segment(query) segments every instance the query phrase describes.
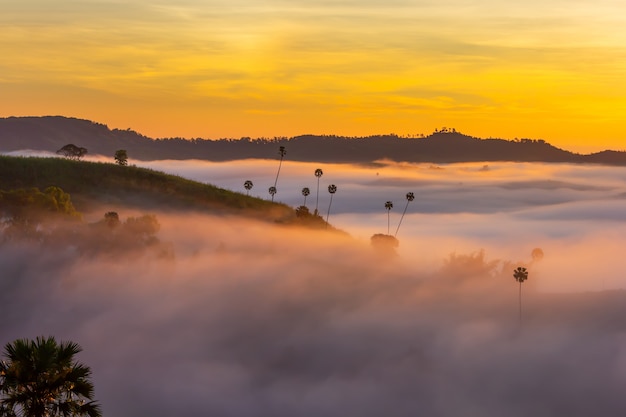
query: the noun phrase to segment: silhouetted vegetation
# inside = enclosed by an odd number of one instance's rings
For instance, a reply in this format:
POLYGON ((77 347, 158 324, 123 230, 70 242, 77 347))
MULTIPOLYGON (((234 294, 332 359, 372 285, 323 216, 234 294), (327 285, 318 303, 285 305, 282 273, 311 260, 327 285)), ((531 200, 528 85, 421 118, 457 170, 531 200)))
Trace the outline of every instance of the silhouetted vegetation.
POLYGON ((116 150, 125 149, 138 160, 169 159, 201 159, 219 161, 254 158, 271 159, 275 157, 276 146, 289 147, 290 159, 296 161, 339 162, 370 162, 382 159, 412 162, 456 162, 501 161, 594 163, 626 165, 626 152, 606 151, 588 155, 580 155, 554 147, 542 139, 517 139, 509 140, 494 138, 481 139, 463 134, 452 128, 443 128, 428 135, 405 137, 391 134, 360 137, 302 135, 290 138, 281 137, 250 139, 188 139, 176 138, 152 140, 131 130, 108 129, 105 125, 83 120, 60 117, 10 117, 0 119, 0 151, 11 151, 25 149, 44 150, 54 152, 69 141, 80 142, 89 149, 90 154, 113 155, 116 150))
POLYGON ((81 352, 82 348, 74 342, 58 342, 52 337, 39 337, 35 340, 19 339, 5 345, 4 358, 0 363, 0 415, 4 417, 50 417, 54 416, 75 417, 81 416, 98 417, 102 415, 99 404, 93 400, 94 394, 94 384, 90 381, 91 371, 89 367, 75 360, 75 355, 81 352))
POLYGON ((83 156, 87 154, 87 149, 83 147, 79 147, 73 144, 67 144, 55 152, 58 154, 70 159, 75 160, 80 160, 83 156))
POLYGON ((387 233, 389 236, 390 226, 390 211, 393 207, 393 205, 392 201, 386 201, 385 206, 386 211, 387 209, 388 219, 388 229, 387 233))
POLYGON ((314 174, 317 179, 317 188, 316 201, 316 205, 314 213, 316 215, 320 212, 318 211, 319 197, 319 186, 320 178, 322 177, 323 173, 322 169, 318 168, 319 169, 316 169, 314 174))
POLYGON ((395 237, 388 234, 374 234, 370 239, 371 244, 374 249, 381 255, 385 257, 397 256, 396 249, 399 245, 399 241, 395 237))
POLYGON ((299 223, 294 209, 286 205, 248 196, 221 188, 152 170, 133 166, 121 166, 110 163, 98 163, 57 158, 32 158, 0 156, 0 188, 6 191, 20 189, 57 187, 72 197, 72 202, 78 211, 86 212, 90 210, 94 203, 131 205, 141 209, 157 206, 161 209, 175 209, 192 210, 216 214, 234 214, 282 224, 299 223))
POLYGON ((328 191, 330 194, 330 199, 327 216, 326 221, 327 222, 328 222, 330 211, 333 199, 334 194, 337 192, 337 186, 333 184, 332 184, 328 186, 328 191))
POLYGON ((401 224, 408 208, 409 203, 413 201, 415 197, 413 192, 408 192, 405 197, 406 197, 407 202, 404 209, 395 233, 394 235, 396 238, 401 224))
POLYGON ((528 279, 528 272, 526 268, 524 267, 518 267, 518 268, 514 270, 514 275, 513 273, 514 278, 519 284, 519 319, 521 325, 522 319, 522 295, 521 291, 522 285, 523 282, 528 279))
POLYGON ((127 151, 123 149, 122 149, 115 151, 114 159, 117 164, 122 166, 126 166, 128 163, 128 158, 127 151))

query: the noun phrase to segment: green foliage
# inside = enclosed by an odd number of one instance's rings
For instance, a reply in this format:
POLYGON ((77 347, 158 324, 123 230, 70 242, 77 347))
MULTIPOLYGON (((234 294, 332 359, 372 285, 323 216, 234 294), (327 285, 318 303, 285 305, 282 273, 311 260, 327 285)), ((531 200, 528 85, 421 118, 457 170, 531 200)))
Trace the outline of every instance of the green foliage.
POLYGON ((5 191, 0 189, 0 223, 3 227, 3 234, 5 238, 28 238, 39 239, 47 232, 47 228, 42 226, 58 220, 80 220, 80 214, 75 209, 71 201, 70 195, 58 187, 50 186, 42 192, 37 188, 23 188, 5 191))
POLYGON ((90 380, 91 374, 90 368, 74 360, 74 356, 83 350, 80 346, 72 342, 58 342, 52 337, 39 337, 35 340, 19 339, 6 345, 4 354, 6 359, 0 362, 0 410, 3 416, 46 417, 59 416, 81 416, 98 417, 102 415, 99 404, 93 400, 94 387, 90 380))
POLYGON ((33 187, 44 189, 50 186, 56 186, 71 194, 74 201, 101 201, 109 203, 113 201, 124 201, 130 195, 134 201, 142 200, 159 206, 200 210, 204 212, 237 214, 282 223, 288 223, 295 220, 295 213, 293 209, 283 204, 272 203, 266 200, 245 195, 183 178, 144 168, 111 164, 69 160, 56 158, 29 158, 0 156, 0 189, 7 189, 33 187))

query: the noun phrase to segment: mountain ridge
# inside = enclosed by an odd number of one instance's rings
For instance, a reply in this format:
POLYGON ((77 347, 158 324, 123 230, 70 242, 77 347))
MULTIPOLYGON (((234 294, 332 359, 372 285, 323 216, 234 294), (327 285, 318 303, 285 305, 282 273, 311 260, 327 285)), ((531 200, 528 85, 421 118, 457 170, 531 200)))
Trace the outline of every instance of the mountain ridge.
POLYGON ((588 163, 612 165, 626 165, 626 152, 608 150, 590 154, 580 154, 558 148, 543 140, 522 139, 512 140, 493 138, 484 139, 468 136, 454 130, 443 129, 421 138, 406 138, 395 135, 376 135, 364 137, 305 135, 278 138, 203 139, 162 138, 153 139, 131 130, 110 129, 106 125, 88 120, 61 116, 21 117, 0 117, 0 152, 8 152, 28 149, 53 152, 70 143, 87 148, 90 154, 97 154, 112 157, 117 149, 126 149, 130 158, 141 160, 174 159, 199 159, 215 161, 260 158, 276 158, 277 146, 285 146, 290 160, 316 162, 365 163, 385 159, 401 162, 431 162, 435 163, 508 161, 523 162, 588 163))

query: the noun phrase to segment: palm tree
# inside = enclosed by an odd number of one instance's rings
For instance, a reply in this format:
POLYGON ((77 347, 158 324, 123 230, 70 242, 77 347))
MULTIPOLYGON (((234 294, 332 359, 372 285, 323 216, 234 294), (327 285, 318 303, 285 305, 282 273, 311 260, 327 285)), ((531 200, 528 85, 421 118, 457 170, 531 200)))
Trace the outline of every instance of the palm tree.
POLYGON ((244 183, 244 187, 247 191, 247 195, 249 195, 249 191, 253 188, 253 182, 250 180, 246 180, 244 183))
POLYGON ((336 185, 332 184, 328 186, 328 190, 331 195, 328 211, 327 216, 326 222, 328 223, 328 220, 333 197, 334 193, 336 193, 337 189, 336 185))
POLYGON ((406 204, 400 220, 396 231, 394 237, 398 235, 397 234, 398 232, 404 216, 407 210, 409 203, 413 201, 415 197, 413 192, 409 192, 406 194, 406 198, 407 202, 406 204))
POLYGON ((72 342, 57 343, 53 337, 39 337, 35 340, 19 339, 6 345, 4 353, 7 359, 0 362, 0 410, 3 416, 46 417, 58 416, 71 417, 78 416, 101 417, 100 405, 93 401, 94 387, 90 380, 91 372, 90 368, 74 360, 74 356, 83 350, 80 346, 72 342))
POLYGON ((528 279, 528 272, 526 268, 522 267, 518 267, 518 268, 514 270, 514 275, 513 275, 516 281, 519 282, 519 316, 520 326, 522 322, 522 305, 521 286, 523 282, 527 279, 528 279))
POLYGON ((308 195, 310 195, 310 189, 308 187, 304 187, 302 190, 302 194, 304 197, 304 201, 303 205, 306 206, 306 200, 308 195))
POLYGON ((317 191, 316 202, 316 206, 314 214, 316 215, 318 214, 318 210, 319 192, 319 183, 320 179, 323 174, 323 173, 322 169, 319 169, 319 168, 315 170, 315 175, 317 178, 317 191))
POLYGON ((274 199, 274 196, 277 192, 277 188, 274 186, 270 186, 269 188, 269 192, 271 196, 271 200, 273 203, 274 199))
POLYGON ((280 160, 278 169, 274 185, 275 188, 277 186, 277 182, 279 175, 283 159, 286 154, 286 151, 284 146, 280 146, 279 149, 280 160))
POLYGON ((387 233, 389 236, 390 220, 390 211, 393 207, 393 205, 392 201, 387 201, 385 204, 385 208, 388 212, 388 233, 387 233))

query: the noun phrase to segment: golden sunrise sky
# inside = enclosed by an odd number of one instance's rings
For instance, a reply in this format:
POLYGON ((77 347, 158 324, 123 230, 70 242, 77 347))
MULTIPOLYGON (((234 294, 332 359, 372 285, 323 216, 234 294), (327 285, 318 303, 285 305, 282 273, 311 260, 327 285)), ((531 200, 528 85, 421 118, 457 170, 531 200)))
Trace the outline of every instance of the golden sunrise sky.
POLYGON ((291 136, 305 133, 351 135, 428 133, 445 126, 477 137, 540 138, 565 149, 584 152, 603 149, 626 150, 626 0, 613 0, 205 0, 156 1, 152 0, 0 0, 0 116, 60 115, 90 119, 117 128, 131 128, 151 137, 232 137, 291 136))

